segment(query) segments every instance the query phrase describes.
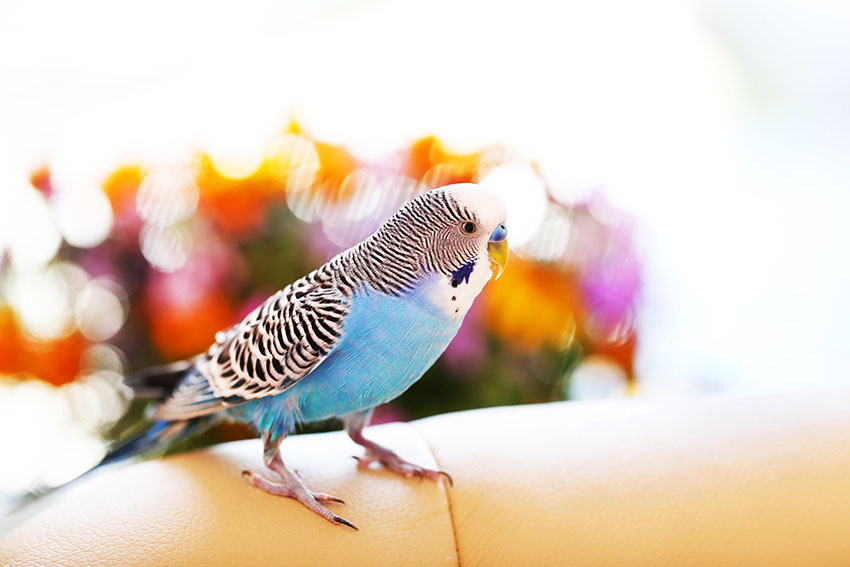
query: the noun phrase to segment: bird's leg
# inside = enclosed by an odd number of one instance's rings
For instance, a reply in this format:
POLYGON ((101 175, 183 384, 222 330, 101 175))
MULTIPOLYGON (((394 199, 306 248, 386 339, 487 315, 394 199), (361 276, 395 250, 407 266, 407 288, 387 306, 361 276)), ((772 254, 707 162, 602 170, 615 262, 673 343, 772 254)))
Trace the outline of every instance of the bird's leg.
POLYGON ((345 416, 344 420, 346 432, 354 442, 366 448, 366 453, 364 457, 355 457, 358 461, 358 468, 368 468, 371 463, 378 462, 389 470, 406 477, 410 478, 415 476, 437 480, 443 475, 450 485, 454 485, 450 475, 444 471, 428 469, 407 461, 390 449, 382 446, 368 439, 363 436, 363 429, 367 424, 372 414, 372 409, 345 416))
POLYGON ((324 493, 314 492, 307 488, 299 476, 288 469, 284 464, 281 457, 279 448, 284 436, 274 438, 268 433, 263 435, 264 449, 264 461, 267 467, 276 473, 281 478, 282 482, 271 481, 255 473, 246 470, 242 472, 243 478, 252 485, 270 494, 291 498, 296 500, 315 513, 332 523, 345 525, 357 530, 358 528, 348 521, 327 509, 322 503, 330 502, 344 504, 344 501, 338 498, 324 493))

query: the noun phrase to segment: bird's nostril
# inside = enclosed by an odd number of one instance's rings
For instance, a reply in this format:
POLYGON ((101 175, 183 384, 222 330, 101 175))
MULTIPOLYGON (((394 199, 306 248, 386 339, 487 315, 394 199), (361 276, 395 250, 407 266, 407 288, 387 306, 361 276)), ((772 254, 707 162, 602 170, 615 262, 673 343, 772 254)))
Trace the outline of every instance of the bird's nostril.
POLYGON ((505 223, 500 223, 495 229, 491 235, 490 240, 496 242, 498 242, 506 239, 507 235, 507 229, 505 223))

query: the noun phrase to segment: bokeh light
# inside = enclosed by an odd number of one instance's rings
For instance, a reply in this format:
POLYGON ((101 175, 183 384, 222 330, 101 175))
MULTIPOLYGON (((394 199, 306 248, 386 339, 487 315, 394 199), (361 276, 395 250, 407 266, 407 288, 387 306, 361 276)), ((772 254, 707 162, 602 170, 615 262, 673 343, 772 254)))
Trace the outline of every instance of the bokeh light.
POLYGON ((603 356, 595 355, 584 359, 571 375, 569 380, 565 384, 569 398, 575 400, 585 400, 600 399, 626 396, 629 391, 629 384, 628 379, 621 366, 614 361, 603 356))
POLYGON ((184 226, 165 225, 154 223, 145 225, 142 230, 140 236, 141 251, 147 261, 156 268, 165 272, 174 272, 181 268, 188 260, 192 244, 191 236, 188 229, 184 226))
POLYGON ((156 223, 166 225, 175 223, 186 219, 193 215, 198 203, 199 194, 194 178, 192 170, 187 168, 159 170, 147 174, 139 185, 136 197, 136 206, 139 216, 145 221, 152 224, 156 223))
POLYGON ((9 272, 4 283, 4 295, 18 315, 25 331, 30 337, 40 340, 56 339, 67 335, 73 330, 73 306, 77 295, 85 285, 87 277, 83 271, 73 264, 65 263, 58 263, 43 268, 21 272, 9 272))
POLYGON ((5 189, 0 192, 0 257, 4 249, 8 251, 11 261, 17 268, 26 269, 43 265, 50 261, 58 251, 62 238, 52 218, 45 197, 33 188, 27 186, 21 181, 7 183, 0 179, 5 189))
POLYGON ((510 236, 512 245, 521 246, 530 240, 538 231, 546 213, 547 198, 545 185, 540 177, 529 165, 508 164, 491 168, 479 182, 484 186, 490 189, 500 196, 505 202, 509 211, 508 222, 510 226, 510 236))
POLYGON ((535 237, 523 247, 523 251, 532 258, 544 262, 553 262, 566 257, 566 253, 568 249, 572 227, 569 213, 561 207, 555 206, 547 206, 545 216, 538 229, 535 237))
POLYGON ((98 186, 94 185, 56 192, 52 209, 55 216, 57 225, 65 241, 74 246, 84 248, 94 247, 104 241, 108 236, 112 227, 113 219, 110 203, 98 186))
POLYGON ((120 329, 124 322, 126 316, 125 293, 119 285, 104 278, 93 279, 78 295, 75 304, 75 323, 85 337, 94 342, 106 341, 112 338, 120 329))

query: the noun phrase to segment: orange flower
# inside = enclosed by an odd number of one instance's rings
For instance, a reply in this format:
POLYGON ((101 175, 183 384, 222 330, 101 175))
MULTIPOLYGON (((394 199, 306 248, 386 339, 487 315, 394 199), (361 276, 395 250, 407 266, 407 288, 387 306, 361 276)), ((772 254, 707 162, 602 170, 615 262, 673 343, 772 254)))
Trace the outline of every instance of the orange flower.
POLYGON ((471 182, 476 178, 480 154, 476 153, 468 154, 453 154, 447 151, 443 143, 434 136, 428 136, 413 143, 408 153, 407 174, 416 179, 420 180, 429 187, 435 187, 453 183, 471 182))
POLYGON ((171 360, 183 358, 206 351, 213 341, 217 332, 227 328, 234 323, 234 311, 224 294, 216 291, 208 291, 191 301, 161 309, 151 310, 150 330, 152 343, 165 358, 171 360))
POLYGON ((587 345, 587 354, 603 355, 615 361, 623 370, 630 381, 634 381, 634 362, 637 340, 637 335, 633 328, 620 340, 613 342, 607 342, 591 343, 587 345))
POLYGON ((580 293, 577 284, 569 274, 554 266, 535 263, 513 256, 501 279, 487 285, 483 298, 485 325, 503 339, 531 351, 547 345, 559 349, 566 349, 574 338, 576 323, 582 316, 580 293))
POLYGON ((319 158, 319 168, 314 183, 314 188, 325 201, 331 203, 338 203, 346 197, 340 190, 345 179, 358 168, 358 162, 346 148, 329 144, 314 142, 313 144, 319 158))
POLYGON ((338 202, 349 197, 341 193, 341 189, 346 178, 357 169, 360 165, 356 158, 345 147, 316 141, 306 134, 297 122, 292 119, 286 128, 285 133, 300 136, 311 143, 316 152, 319 162, 319 167, 313 182, 313 189, 328 202, 338 202))
POLYGON ((146 173, 140 165, 127 165, 119 168, 109 175, 103 183, 103 190, 109 200, 116 218, 126 213, 135 209, 135 201, 137 191, 146 173))
POLYGON ((431 150, 434 145, 440 143, 435 136, 428 136, 415 141, 410 148, 408 156, 407 170, 407 174, 414 179, 421 179, 432 166, 431 157, 431 150))
POLYGON ((33 341, 26 338, 20 328, 16 317, 12 309, 7 307, 0 307, 0 373, 11 375, 31 375, 58 386, 73 381, 81 372, 81 358, 84 351, 91 343, 78 332, 53 341, 33 341))
POLYGON ((436 140, 430 149, 430 160, 432 165, 445 164, 450 164, 462 171, 472 179, 477 172, 478 165, 481 157, 481 153, 459 154, 454 154, 447 151, 444 145, 440 140, 436 140))
POLYGON ((209 218, 218 229, 233 236, 245 236, 260 226, 265 218, 269 201, 276 197, 282 197, 286 179, 281 177, 282 173, 274 165, 273 160, 268 159, 253 173, 245 178, 233 179, 225 176, 216 170, 209 155, 200 155, 198 162, 196 181, 200 190, 199 210, 209 218))
POLYGON ((41 192, 46 197, 50 197, 53 191, 49 168, 44 165, 33 172, 30 177, 30 181, 31 185, 41 192))

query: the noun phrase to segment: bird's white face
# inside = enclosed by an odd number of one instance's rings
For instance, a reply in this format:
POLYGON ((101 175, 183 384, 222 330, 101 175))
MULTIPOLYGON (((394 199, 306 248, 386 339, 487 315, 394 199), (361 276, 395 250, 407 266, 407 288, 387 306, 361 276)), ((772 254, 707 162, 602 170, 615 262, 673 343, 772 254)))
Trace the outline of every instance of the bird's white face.
POLYGON ((501 198, 494 192, 477 184, 471 183, 463 183, 446 186, 442 188, 461 208, 466 208, 476 216, 479 222, 479 229, 478 234, 483 237, 482 242, 486 245, 490 235, 494 232, 499 225, 505 223, 507 216, 507 209, 501 198))
POLYGON ((463 318, 477 296, 491 277, 498 277, 505 266, 508 257, 506 220, 507 210, 502 200, 493 192, 476 184, 454 184, 442 188, 460 209, 472 213, 473 219, 465 222, 458 222, 457 233, 449 238, 465 240, 471 243, 473 252, 471 260, 454 278, 438 278, 432 291, 431 300, 447 315, 453 319, 463 318))

